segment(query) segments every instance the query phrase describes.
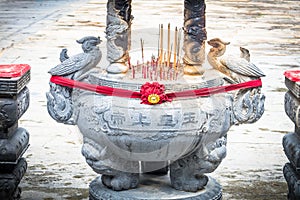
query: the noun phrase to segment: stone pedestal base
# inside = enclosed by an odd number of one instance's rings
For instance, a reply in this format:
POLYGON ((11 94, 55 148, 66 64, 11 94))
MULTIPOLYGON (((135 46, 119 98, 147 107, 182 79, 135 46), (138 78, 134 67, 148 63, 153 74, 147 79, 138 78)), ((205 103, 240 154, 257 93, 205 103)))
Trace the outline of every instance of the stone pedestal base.
POLYGON ((19 188, 18 187, 18 186, 26 171, 27 167, 27 163, 25 159, 24 158, 20 158, 18 162, 13 168, 11 171, 4 173, 0 173, 0 199, 11 200, 15 200, 20 198, 21 189, 19 188))
POLYGON ((288 133, 290 134, 286 134, 283 138, 283 142, 282 142, 284 149, 285 154, 291 163, 291 164, 296 171, 296 172, 300 174, 300 138, 297 134, 293 133, 288 133))
POLYGON ((285 178, 287 182, 289 193, 288 191, 288 196, 287 196, 289 200, 296 200, 300 199, 300 176, 293 167, 290 163, 286 163, 283 169, 283 173, 285 178))
POLYGON ((209 177, 208 183, 204 189, 194 193, 190 192, 186 192, 173 189, 170 184, 169 176, 160 176, 140 175, 140 183, 138 188, 124 191, 114 191, 109 189, 102 184, 100 176, 90 183, 90 200, 142 200, 146 200, 150 199, 155 200, 171 199, 176 200, 218 200, 222 199, 222 189, 220 184, 214 179, 209 177))

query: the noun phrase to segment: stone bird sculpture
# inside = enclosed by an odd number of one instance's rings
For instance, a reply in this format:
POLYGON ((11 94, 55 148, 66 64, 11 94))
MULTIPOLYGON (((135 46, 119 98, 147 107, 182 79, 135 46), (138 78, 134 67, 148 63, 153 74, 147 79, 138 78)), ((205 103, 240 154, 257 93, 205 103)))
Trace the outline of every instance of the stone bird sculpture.
POLYGON ((208 54, 207 58, 210 65, 215 69, 227 76, 226 78, 229 77, 230 82, 235 83, 245 82, 246 81, 259 78, 266 75, 257 67, 253 63, 249 62, 250 60, 250 54, 248 50, 244 48, 240 48, 241 52, 241 57, 227 56, 223 56, 226 50, 226 45, 230 44, 229 42, 225 42, 218 38, 208 40, 208 44, 212 46, 208 54))
MULTIPOLYGON (((67 54, 67 49, 63 49, 60 54, 60 59, 61 63, 55 67, 50 70, 49 73, 54 76, 61 76, 75 80, 79 80, 82 79, 82 75, 89 71, 91 69, 95 67, 100 62, 102 54, 100 50, 97 46, 101 41, 99 37, 88 36, 76 41, 80 44, 82 44, 83 53, 78 54, 70 57, 67 54)), ((52 118, 59 122, 70 124, 75 124, 77 118, 73 116, 74 112, 73 107, 72 95, 73 89, 66 87, 50 82, 50 92, 46 93, 47 101, 47 108, 49 113, 52 118)))
POLYGON ((78 54, 70 57, 67 56, 66 51, 68 50, 62 50, 60 57, 61 63, 55 67, 48 72, 52 75, 58 76, 62 76, 77 80, 79 79, 79 77, 88 71, 93 68, 100 62, 102 54, 98 46, 97 45, 101 43, 101 41, 99 37, 88 36, 76 41, 78 42, 76 43, 82 44, 82 47, 83 53, 78 54))

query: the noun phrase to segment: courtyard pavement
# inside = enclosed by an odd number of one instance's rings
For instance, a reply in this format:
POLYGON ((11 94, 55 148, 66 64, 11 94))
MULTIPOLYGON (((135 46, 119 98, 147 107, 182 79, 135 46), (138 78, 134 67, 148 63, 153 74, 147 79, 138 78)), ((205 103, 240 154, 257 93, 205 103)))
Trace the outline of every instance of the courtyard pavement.
MULTIPOLYGON (((30 134, 30 146, 24 156, 28 163, 28 169, 20 184, 23 190, 21 199, 88 199, 88 185, 97 175, 87 165, 81 153, 82 138, 80 133, 76 127, 56 123, 47 113, 45 94, 49 88, 48 84, 50 76, 47 71, 59 63, 59 54, 62 48, 68 48, 70 56, 82 51, 76 40, 88 35, 100 36, 105 41, 106 1, 86 0, 66 0, 62 1, 46 0, 23 0, 13 1, 0 0, 0 64, 21 63, 29 64, 32 68, 31 73, 32 79, 28 86, 31 94, 30 107, 20 120, 19 126, 26 128, 30 134)), ((284 154, 282 144, 282 137, 287 133, 293 131, 293 124, 285 114, 283 103, 285 90, 283 71, 300 67, 300 12, 300 1, 275 1, 263 0, 253 1, 241 0, 233 1, 223 0, 217 1, 207 0, 206 21, 208 39, 218 37, 231 42, 230 46, 233 50, 243 46, 249 49, 251 53, 252 62, 265 72, 266 76, 263 80, 263 91, 266 95, 265 112, 262 118, 256 124, 233 126, 228 133, 227 156, 216 171, 211 174, 223 187, 224 199, 260 199, 286 199, 287 187, 282 173, 282 169, 287 160, 284 154)), ((133 1, 133 12, 134 18, 132 29, 138 29, 157 28, 160 23, 181 27, 183 22, 183 0, 153 0, 151 1, 133 1)))

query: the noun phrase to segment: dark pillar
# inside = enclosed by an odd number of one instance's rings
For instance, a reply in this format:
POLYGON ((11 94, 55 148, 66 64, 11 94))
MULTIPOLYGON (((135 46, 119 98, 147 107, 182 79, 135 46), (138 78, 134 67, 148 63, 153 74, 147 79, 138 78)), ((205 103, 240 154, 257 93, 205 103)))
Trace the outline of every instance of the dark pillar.
POLYGON ((183 49, 185 54, 184 57, 184 74, 189 75, 202 75, 204 72, 202 65, 205 59, 205 41, 207 37, 205 26, 205 10, 206 6, 204 0, 184 0, 184 40, 183 49))
POLYGON ((0 199, 10 200, 19 199, 20 197, 21 190, 18 186, 27 168, 26 160, 22 156, 28 147, 29 143, 29 134, 25 129, 18 127, 18 119, 25 113, 29 106, 29 91, 26 86, 30 79, 30 67, 27 65, 0 65, 0 199))
POLYGON ((288 188, 288 195, 287 199, 292 200, 296 200, 300 199, 300 117, 300 86, 299 88, 300 81, 299 77, 300 71, 297 70, 293 71, 289 71, 285 72, 285 83, 289 91, 285 95, 284 106, 285 104, 285 111, 291 120, 295 125, 295 131, 285 135, 282 142, 285 154, 290 162, 285 164, 283 171, 284 176, 287 182, 288 188))
POLYGON ((130 30, 132 17, 131 12, 131 0, 109 0, 107 4, 107 25, 106 29, 107 45, 107 58, 110 64, 107 68, 107 72, 117 74, 121 73, 125 73, 128 71, 128 67, 126 66, 126 62, 128 59, 128 49, 130 38, 130 30))

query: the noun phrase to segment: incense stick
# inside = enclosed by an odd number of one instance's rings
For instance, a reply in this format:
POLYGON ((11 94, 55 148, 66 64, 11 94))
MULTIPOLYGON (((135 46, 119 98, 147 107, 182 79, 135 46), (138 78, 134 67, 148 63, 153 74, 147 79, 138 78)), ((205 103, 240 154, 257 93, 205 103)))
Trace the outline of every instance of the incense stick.
POLYGON ((175 70, 177 66, 176 67, 177 62, 176 58, 177 52, 176 53, 177 49, 177 47, 178 37, 177 39, 178 35, 178 30, 176 26, 175 28, 174 43, 174 53, 173 58, 174 56, 173 66, 175 70))
POLYGON ((182 69, 180 69, 180 59, 179 55, 181 54, 180 50, 181 45, 182 29, 177 27, 175 27, 174 40, 173 38, 173 34, 171 38, 170 22, 168 24, 167 37, 167 47, 168 48, 164 49, 164 33, 163 24, 159 24, 159 37, 157 43, 157 58, 152 53, 151 60, 148 60, 145 56, 147 57, 147 53, 145 52, 144 41, 141 37, 140 42, 141 55, 142 61, 137 58, 136 65, 133 65, 132 62, 131 57, 128 56, 127 64, 132 71, 132 75, 131 75, 134 80, 135 78, 142 79, 146 79, 152 81, 165 80, 169 81, 178 80, 178 75, 180 76, 182 72, 182 69))
POLYGON ((163 52, 163 24, 161 24, 160 29, 160 55, 159 59, 160 63, 162 62, 163 52))
POLYGON ((170 23, 168 23, 168 27, 167 38, 167 56, 168 54, 167 61, 167 67, 169 67, 170 59, 169 61, 170 47, 170 23))
POLYGON ((167 67, 169 68, 170 66, 170 62, 172 49, 173 44, 171 44, 171 47, 169 52, 168 53, 167 60, 168 58, 167 63, 167 67))
POLYGON ((143 65, 144 63, 144 42, 142 38, 140 40, 141 45, 142 59, 143 65))
POLYGON ((160 56, 160 23, 158 26, 158 34, 157 47, 157 58, 161 57, 160 56))
POLYGON ((179 62, 179 58, 180 48, 181 36, 182 32, 182 28, 180 28, 178 33, 177 46, 177 51, 176 49, 177 53, 176 51, 177 56, 175 57, 177 57, 176 64, 176 66, 179 62))

